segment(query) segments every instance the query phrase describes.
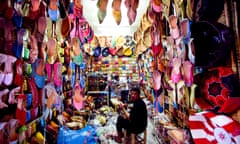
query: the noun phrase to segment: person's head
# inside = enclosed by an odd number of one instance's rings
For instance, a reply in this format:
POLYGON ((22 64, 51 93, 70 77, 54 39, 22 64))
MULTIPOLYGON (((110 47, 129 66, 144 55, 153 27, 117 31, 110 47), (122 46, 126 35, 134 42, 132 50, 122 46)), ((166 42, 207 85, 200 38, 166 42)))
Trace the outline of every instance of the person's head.
POLYGON ((115 75, 114 78, 116 81, 119 81, 119 75, 115 75))
POLYGON ((130 91, 130 99, 131 101, 135 101, 140 98, 140 89, 138 88, 132 88, 130 91))

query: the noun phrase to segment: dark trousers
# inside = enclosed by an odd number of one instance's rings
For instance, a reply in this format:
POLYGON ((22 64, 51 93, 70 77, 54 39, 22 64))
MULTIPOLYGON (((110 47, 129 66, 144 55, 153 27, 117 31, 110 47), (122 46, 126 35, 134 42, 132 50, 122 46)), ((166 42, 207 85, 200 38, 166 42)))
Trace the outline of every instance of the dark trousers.
POLYGON ((129 120, 124 118, 123 116, 119 115, 117 119, 117 121, 116 125, 117 131, 118 133, 122 133, 123 128, 124 129, 129 130, 130 126, 130 121, 129 120))

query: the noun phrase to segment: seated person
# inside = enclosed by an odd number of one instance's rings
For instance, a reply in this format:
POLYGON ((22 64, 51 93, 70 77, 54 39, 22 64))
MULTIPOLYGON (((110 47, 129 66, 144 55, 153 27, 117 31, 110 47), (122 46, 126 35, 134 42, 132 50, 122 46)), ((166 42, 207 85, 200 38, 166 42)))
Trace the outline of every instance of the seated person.
POLYGON ((146 129, 147 123, 147 112, 146 105, 142 99, 140 97, 140 89, 138 88, 134 88, 130 90, 130 100, 133 104, 134 105, 130 108, 130 112, 128 113, 126 109, 125 110, 124 105, 120 105, 120 108, 123 113, 123 114, 118 116, 116 126, 118 135, 116 139, 117 142, 121 143, 122 140, 121 139, 123 136, 123 129, 126 129, 128 132, 137 134, 142 132, 146 129))

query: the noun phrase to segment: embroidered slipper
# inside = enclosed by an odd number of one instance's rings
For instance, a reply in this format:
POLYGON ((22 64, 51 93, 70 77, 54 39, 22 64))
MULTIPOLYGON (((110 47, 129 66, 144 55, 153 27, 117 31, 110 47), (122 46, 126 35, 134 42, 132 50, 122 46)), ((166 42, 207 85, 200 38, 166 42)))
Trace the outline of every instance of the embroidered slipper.
POLYGON ((121 22, 122 17, 121 10, 121 6, 122 0, 113 0, 112 5, 112 14, 115 20, 117 25, 119 25, 121 22))
POLYGON ((97 13, 99 23, 101 24, 104 20, 106 16, 107 12, 107 10, 108 0, 98 0, 97 4, 98 10, 98 15, 97 13))

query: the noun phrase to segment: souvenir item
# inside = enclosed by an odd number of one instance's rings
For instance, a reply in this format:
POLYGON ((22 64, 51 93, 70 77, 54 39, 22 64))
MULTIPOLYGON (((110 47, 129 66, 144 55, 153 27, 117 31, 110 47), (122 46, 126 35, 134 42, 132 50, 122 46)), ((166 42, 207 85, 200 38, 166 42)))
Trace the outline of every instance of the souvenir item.
POLYGON ((121 6, 122 0, 113 0, 112 5, 112 14, 115 20, 117 25, 119 25, 121 23, 122 15, 121 10, 121 6))
POLYGON ((79 111, 80 110, 84 107, 84 101, 83 103, 84 99, 83 94, 83 90, 81 88, 79 84, 76 84, 74 88, 73 102, 73 106, 79 111))
POLYGON ((233 72, 231 68, 225 67, 218 67, 216 68, 215 68, 199 74, 194 77, 195 82, 199 87, 196 92, 197 99, 196 100, 197 104, 201 107, 199 108, 205 109, 209 107, 205 107, 206 103, 210 105, 212 107, 218 106, 222 106, 227 99, 231 97, 238 97, 239 91, 239 83, 233 74, 233 72), (201 101, 204 100, 204 103, 201 101))
POLYGON ((215 113, 208 111, 202 111, 204 112, 197 113, 190 115, 189 119, 189 123, 191 134, 195 144, 212 143, 223 143, 221 144, 230 143, 239 143, 240 141, 239 137, 240 135, 240 124, 229 117, 225 115, 218 114, 216 115, 215 113))
POLYGON ((100 25, 101 24, 105 18, 106 17, 107 9, 108 0, 98 0, 97 4, 98 10, 98 14, 97 14, 100 25))

